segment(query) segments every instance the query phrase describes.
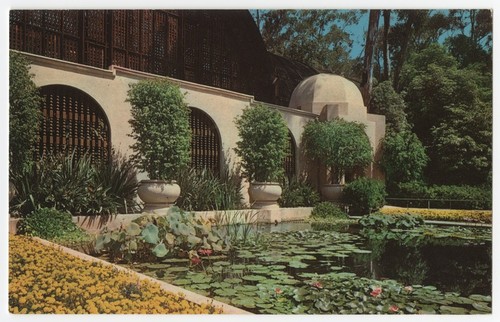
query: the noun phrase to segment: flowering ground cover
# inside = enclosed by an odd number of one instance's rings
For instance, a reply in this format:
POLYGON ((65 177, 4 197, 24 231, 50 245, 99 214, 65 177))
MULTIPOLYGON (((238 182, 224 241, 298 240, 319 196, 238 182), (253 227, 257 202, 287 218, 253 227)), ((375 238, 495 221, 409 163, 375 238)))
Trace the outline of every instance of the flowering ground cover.
POLYGON ((133 275, 96 262, 89 262, 64 253, 53 247, 42 245, 29 237, 10 235, 9 240, 9 309, 10 313, 69 313, 73 314, 98 313, 113 313, 124 314, 133 313, 150 314, 154 313, 195 314, 221 313, 221 310, 209 305, 198 305, 187 300, 180 295, 175 295, 162 290, 158 284, 140 280, 133 275))
POLYGON ((458 221, 481 223, 492 223, 492 210, 464 210, 442 209, 411 208, 397 207, 388 207, 386 206, 378 211, 384 214, 391 215, 413 214, 422 216, 426 220, 458 221))

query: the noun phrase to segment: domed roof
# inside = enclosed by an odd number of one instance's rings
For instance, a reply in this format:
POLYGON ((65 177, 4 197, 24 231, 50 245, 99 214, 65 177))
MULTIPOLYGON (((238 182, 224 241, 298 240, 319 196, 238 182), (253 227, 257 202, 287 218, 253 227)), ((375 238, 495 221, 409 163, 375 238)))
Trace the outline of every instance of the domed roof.
POLYGON ((317 74, 307 78, 297 85, 292 94, 289 107, 311 112, 319 115, 325 105, 344 103, 350 108, 365 108, 360 90, 354 83, 341 76, 330 74, 317 74))

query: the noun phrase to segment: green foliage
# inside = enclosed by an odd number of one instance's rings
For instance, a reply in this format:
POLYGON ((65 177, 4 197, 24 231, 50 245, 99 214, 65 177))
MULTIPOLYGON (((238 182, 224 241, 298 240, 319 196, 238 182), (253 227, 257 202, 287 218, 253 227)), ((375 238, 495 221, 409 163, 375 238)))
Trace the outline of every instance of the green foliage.
POLYGON ((408 130, 388 133, 383 141, 383 154, 381 164, 386 176, 386 180, 389 192, 395 189, 393 187, 399 183, 406 182, 423 180, 423 172, 428 160, 424 147, 416 135, 408 130))
POLYGON ((214 229, 220 237, 229 242, 230 245, 245 245, 254 243, 259 240, 260 235, 259 232, 259 228, 261 225, 258 221, 259 212, 254 210, 239 210, 235 211, 227 211, 217 212, 214 218, 214 229))
POLYGON ((386 195, 384 183, 378 180, 366 178, 359 178, 346 185, 343 191, 343 202, 349 205, 349 213, 357 215, 365 215, 377 210, 384 205, 386 195))
MULTIPOLYGON (((420 182, 399 183, 396 191, 390 196, 393 197, 423 199, 440 199, 457 200, 466 201, 461 203, 457 202, 453 202, 454 208, 460 206, 461 209, 492 209, 492 191, 490 187, 471 186, 463 185, 436 185, 428 186, 420 182)), ((449 208, 449 202, 442 202, 442 208, 449 208)), ((440 207, 438 202, 432 202, 433 207, 438 208, 440 207)))
POLYGON ((11 209, 14 215, 24 216, 37 209, 46 207, 68 212, 74 215, 106 215, 115 214, 120 210, 135 209, 135 192, 137 188, 137 184, 134 178, 135 174, 134 170, 129 163, 114 158, 109 165, 92 165, 90 157, 84 156, 77 160, 73 154, 69 155, 62 154, 57 156, 48 156, 36 163, 31 170, 19 175, 15 175, 12 179, 18 193, 11 202, 11 209))
POLYGON ((265 43, 270 52, 307 64, 318 70, 329 71, 339 75, 352 74, 355 61, 349 57, 353 40, 350 33, 344 28, 349 25, 356 25, 359 21, 361 12, 357 10, 347 10, 343 11, 335 10, 260 10, 259 17, 255 17, 265 43))
POLYGON ((172 207, 165 216, 152 215, 148 214, 137 218, 127 225, 114 230, 103 229, 96 239, 95 250, 99 252, 106 252, 114 261, 125 260, 131 262, 143 262, 152 261, 159 258, 180 256, 193 250, 208 249, 218 253, 227 250, 229 246, 227 240, 221 238, 212 228, 210 223, 205 221, 199 216, 189 212, 185 212, 176 207, 172 207))
POLYGON ((371 94, 370 109, 373 113, 385 115, 386 119, 386 133, 397 133, 409 129, 406 112, 406 104, 403 99, 403 97, 394 90, 391 81, 384 81, 375 86, 371 94))
POLYGON ((283 161, 286 155, 286 150, 288 142, 288 129, 284 119, 278 111, 261 105, 257 105, 243 110, 243 114, 236 119, 235 123, 239 133, 240 139, 236 144, 235 152, 241 157, 242 161, 243 173, 250 181, 267 182, 280 180, 284 174, 283 161))
POLYGON ((38 129, 41 119, 41 113, 40 106, 42 99, 35 84, 32 80, 33 75, 29 73, 29 64, 25 58, 20 54, 14 52, 10 52, 9 73, 9 166, 11 173, 16 175, 28 171, 31 167, 33 163, 34 145, 37 140, 38 133, 38 129))
POLYGON ((341 209, 336 205, 330 202, 321 202, 317 204, 316 204, 313 209, 310 215, 314 218, 339 218, 337 219, 347 218, 347 214, 341 209))
POLYGON ((405 99, 408 105, 408 113, 409 119, 414 125, 415 132, 424 145, 428 147, 427 151, 430 159, 426 172, 430 182, 442 184, 477 184, 486 182, 491 166, 492 127, 491 74, 485 73, 476 65, 472 65, 466 68, 460 68, 456 59, 447 52, 442 46, 432 45, 420 51, 413 54, 403 70, 401 80, 406 92, 405 99))
POLYGON ((101 184, 104 187, 108 188, 107 192, 117 205, 116 211, 119 213, 134 213, 139 211, 140 207, 136 200, 138 186, 136 169, 132 163, 119 153, 113 149, 111 155, 110 161, 96 166, 94 182, 101 184))
POLYGON ((132 129, 131 137, 136 141, 131 147, 134 152, 131 159, 138 168, 148 173, 150 179, 170 180, 175 177, 178 171, 189 163, 190 157, 190 151, 191 133, 189 123, 189 110, 184 100, 184 96, 177 85, 173 84, 166 80, 143 80, 130 86, 127 101, 131 103, 131 110, 132 118, 129 122, 132 129))
POLYGON ((316 205, 320 200, 319 194, 315 189, 308 184, 308 182, 302 179, 292 178, 291 180, 285 179, 281 186, 282 186, 283 190, 282 194, 278 202, 281 207, 311 207, 316 205))
POLYGON ((333 182, 340 182, 347 171, 354 171, 356 168, 368 166, 372 160, 372 150, 369 140, 364 131, 364 125, 354 122, 350 122, 340 119, 325 122, 315 121, 310 122, 304 127, 303 140, 306 154, 312 159, 322 162, 327 166, 332 168, 331 174, 333 182))
POLYGON ((75 223, 73 223, 71 214, 63 211, 59 211, 52 208, 41 208, 32 212, 27 216, 21 220, 18 228, 20 233, 45 239, 52 239, 64 237, 65 235, 73 233, 80 230, 75 223))
POLYGON ((359 221, 360 225, 364 228, 378 230, 401 229, 413 229, 420 226, 424 224, 424 220, 419 216, 410 214, 396 215, 386 215, 379 213, 373 213, 367 216, 363 216, 359 221))
POLYGON ((182 193, 175 204, 182 209, 190 211, 219 210, 239 209, 241 206, 242 195, 241 194, 241 180, 237 174, 228 169, 223 172, 220 177, 215 176, 212 172, 206 169, 200 170, 191 168, 187 168, 180 171, 176 179, 181 189, 182 193))

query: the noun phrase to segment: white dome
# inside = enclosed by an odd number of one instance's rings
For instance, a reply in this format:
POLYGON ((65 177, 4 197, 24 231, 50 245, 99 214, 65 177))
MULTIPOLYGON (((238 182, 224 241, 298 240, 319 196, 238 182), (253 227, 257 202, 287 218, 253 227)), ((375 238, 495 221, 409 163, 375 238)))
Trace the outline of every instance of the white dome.
POLYGON ((317 74, 305 79, 297 85, 292 94, 289 107, 311 112, 319 115, 325 105, 345 104, 350 108, 361 108, 365 109, 361 93, 357 86, 352 82, 341 76, 330 74, 317 74))

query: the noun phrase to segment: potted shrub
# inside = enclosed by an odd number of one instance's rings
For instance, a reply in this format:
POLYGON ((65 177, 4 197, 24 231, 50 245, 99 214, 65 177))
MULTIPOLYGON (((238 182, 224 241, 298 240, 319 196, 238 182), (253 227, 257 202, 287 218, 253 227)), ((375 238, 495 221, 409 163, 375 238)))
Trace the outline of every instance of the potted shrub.
POLYGON ((191 133, 189 123, 189 110, 182 94, 178 86, 166 80, 153 79, 141 81, 130 86, 127 100, 132 106, 131 110, 132 118, 129 122, 132 129, 131 137, 135 139, 135 143, 131 147, 134 152, 131 157, 132 162, 142 171, 148 174, 150 180, 141 180, 138 190, 138 195, 145 204, 145 211, 156 209, 167 208, 173 204, 180 194, 180 188, 173 179, 180 169, 187 165, 190 159, 190 147, 191 133))
POLYGON ((286 153, 288 138, 288 128, 281 114, 277 111, 261 105, 257 105, 243 110, 243 114, 236 119, 235 123, 239 133, 240 139, 236 144, 235 152, 240 156, 243 169, 243 175, 247 178, 250 183, 249 192, 253 208, 279 208, 277 201, 281 195, 282 190, 278 182, 284 173, 283 163, 286 153))
POLYGON ((328 175, 327 183, 320 188, 324 199, 332 201, 339 201, 344 187, 346 173, 351 172, 358 168, 362 168, 368 166, 372 160, 372 150, 369 140, 364 131, 364 125, 354 122, 350 122, 340 119, 336 119, 331 121, 321 122, 316 120, 308 123, 304 128, 303 139, 306 155, 312 159, 321 162, 327 167, 328 175))

